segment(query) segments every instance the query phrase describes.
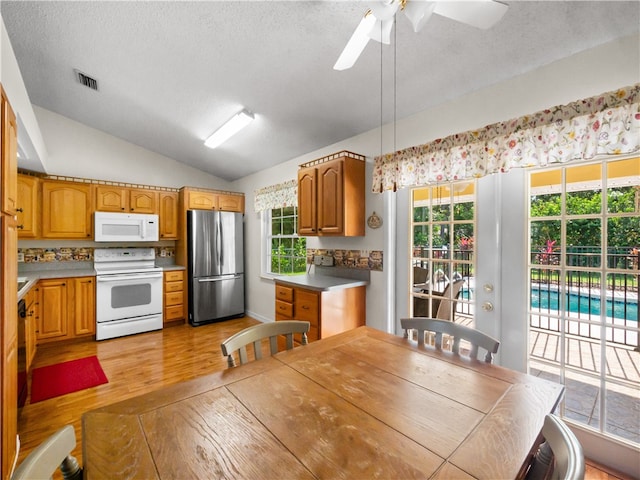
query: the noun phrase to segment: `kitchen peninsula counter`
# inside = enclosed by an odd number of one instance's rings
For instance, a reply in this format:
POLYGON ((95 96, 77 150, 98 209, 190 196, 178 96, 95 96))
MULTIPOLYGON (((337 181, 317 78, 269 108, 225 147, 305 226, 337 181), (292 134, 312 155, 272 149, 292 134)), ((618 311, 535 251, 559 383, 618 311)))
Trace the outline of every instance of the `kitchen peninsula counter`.
POLYGON ((298 287, 316 291, 329 291, 364 286, 369 285, 369 280, 348 278, 318 274, 308 274, 306 275, 278 276, 274 279, 277 283, 294 287, 298 287))

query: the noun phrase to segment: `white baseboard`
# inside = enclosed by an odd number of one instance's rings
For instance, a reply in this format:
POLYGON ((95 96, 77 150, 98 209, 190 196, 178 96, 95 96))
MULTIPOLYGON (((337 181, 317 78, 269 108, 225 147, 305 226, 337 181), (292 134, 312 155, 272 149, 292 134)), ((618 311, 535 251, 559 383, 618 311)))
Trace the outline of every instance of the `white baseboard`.
POLYGON ((245 315, 255 319, 263 323, 269 323, 274 321, 274 319, 273 318, 269 318, 247 310, 246 312, 245 310, 245 315))

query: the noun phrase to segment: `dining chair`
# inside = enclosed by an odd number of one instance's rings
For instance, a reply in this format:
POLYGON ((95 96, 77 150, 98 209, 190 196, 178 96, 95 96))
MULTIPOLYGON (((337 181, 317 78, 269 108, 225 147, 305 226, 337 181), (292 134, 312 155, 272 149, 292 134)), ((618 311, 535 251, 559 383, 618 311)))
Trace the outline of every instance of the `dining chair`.
POLYGON ((76 445, 76 441, 75 432, 73 426, 67 425, 56 432, 31 452, 16 469, 11 477, 11 480, 21 480, 48 479, 52 477, 56 469, 60 468, 62 475, 65 480, 81 480, 83 476, 83 472, 76 459, 71 454, 76 445))
POLYGON ((541 444, 526 478, 532 480, 550 479, 555 480, 582 480, 585 476, 585 461, 582 447, 575 435, 563 421, 557 415, 549 414, 545 418, 542 431, 545 441, 541 444))
POLYGON ((418 346, 424 346, 425 340, 425 332, 431 333, 435 333, 435 348, 442 351, 443 337, 443 333, 453 337, 453 342, 450 350, 456 355, 460 355, 460 341, 464 340, 470 343, 471 347, 469 353, 469 358, 478 359, 480 346, 486 351, 484 361, 488 363, 492 363, 494 354, 497 353, 500 343, 499 341, 486 334, 475 329, 471 328, 445 320, 422 317, 409 318, 401 319, 401 326, 405 330, 404 337, 409 339, 409 330, 416 330, 418 346))
POLYGON ((233 335, 224 341, 221 345, 222 354, 227 357, 227 362, 229 367, 237 366, 232 353, 237 351, 240 360, 240 364, 243 365, 248 362, 247 350, 246 346, 253 343, 254 358, 257 360, 262 358, 262 341, 269 338, 270 356, 278 352, 278 336, 284 335, 286 339, 286 349, 289 350, 294 347, 294 339, 293 337, 295 333, 301 334, 301 342, 304 346, 308 343, 307 338, 307 333, 310 327, 310 323, 306 321, 287 320, 285 321, 279 321, 263 323, 249 327, 233 335))

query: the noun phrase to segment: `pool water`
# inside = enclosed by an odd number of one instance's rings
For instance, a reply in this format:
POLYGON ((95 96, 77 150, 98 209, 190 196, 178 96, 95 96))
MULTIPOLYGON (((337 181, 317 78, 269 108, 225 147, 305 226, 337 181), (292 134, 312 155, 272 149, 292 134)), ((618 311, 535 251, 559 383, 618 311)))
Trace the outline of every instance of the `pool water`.
MULTIPOLYGON (((568 309, 570 312, 588 314, 599 316, 601 313, 601 301, 599 297, 591 297, 572 293, 568 293, 568 309)), ((638 321, 638 302, 606 299, 606 316, 626 320, 638 321)), ((559 310, 559 292, 552 290, 542 290, 532 289, 531 294, 531 308, 539 308, 545 310, 559 310)))
MULTIPOLYGON (((589 298, 589 296, 570 293, 568 296, 568 310, 573 313, 589 314, 599 316, 601 312, 601 302, 599 297, 593 297, 589 298)), ((617 299, 613 301, 607 298, 606 305, 606 316, 624 320, 638 321, 638 302, 629 300, 625 302, 617 299)), ((532 289, 531 294, 531 308, 538 308, 544 310, 559 310, 559 292, 555 290, 546 290, 532 289)), ((467 299, 473 294, 468 288, 464 288, 461 292, 461 297, 467 299)))

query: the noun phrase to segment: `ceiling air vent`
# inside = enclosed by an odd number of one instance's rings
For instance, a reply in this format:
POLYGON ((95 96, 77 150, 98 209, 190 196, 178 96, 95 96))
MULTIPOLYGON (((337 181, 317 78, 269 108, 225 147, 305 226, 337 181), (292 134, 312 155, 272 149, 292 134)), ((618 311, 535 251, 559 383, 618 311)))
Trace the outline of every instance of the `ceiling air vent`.
POLYGON ((74 72, 79 83, 89 88, 97 91, 98 89, 98 85, 97 80, 79 71, 74 69, 74 72))

